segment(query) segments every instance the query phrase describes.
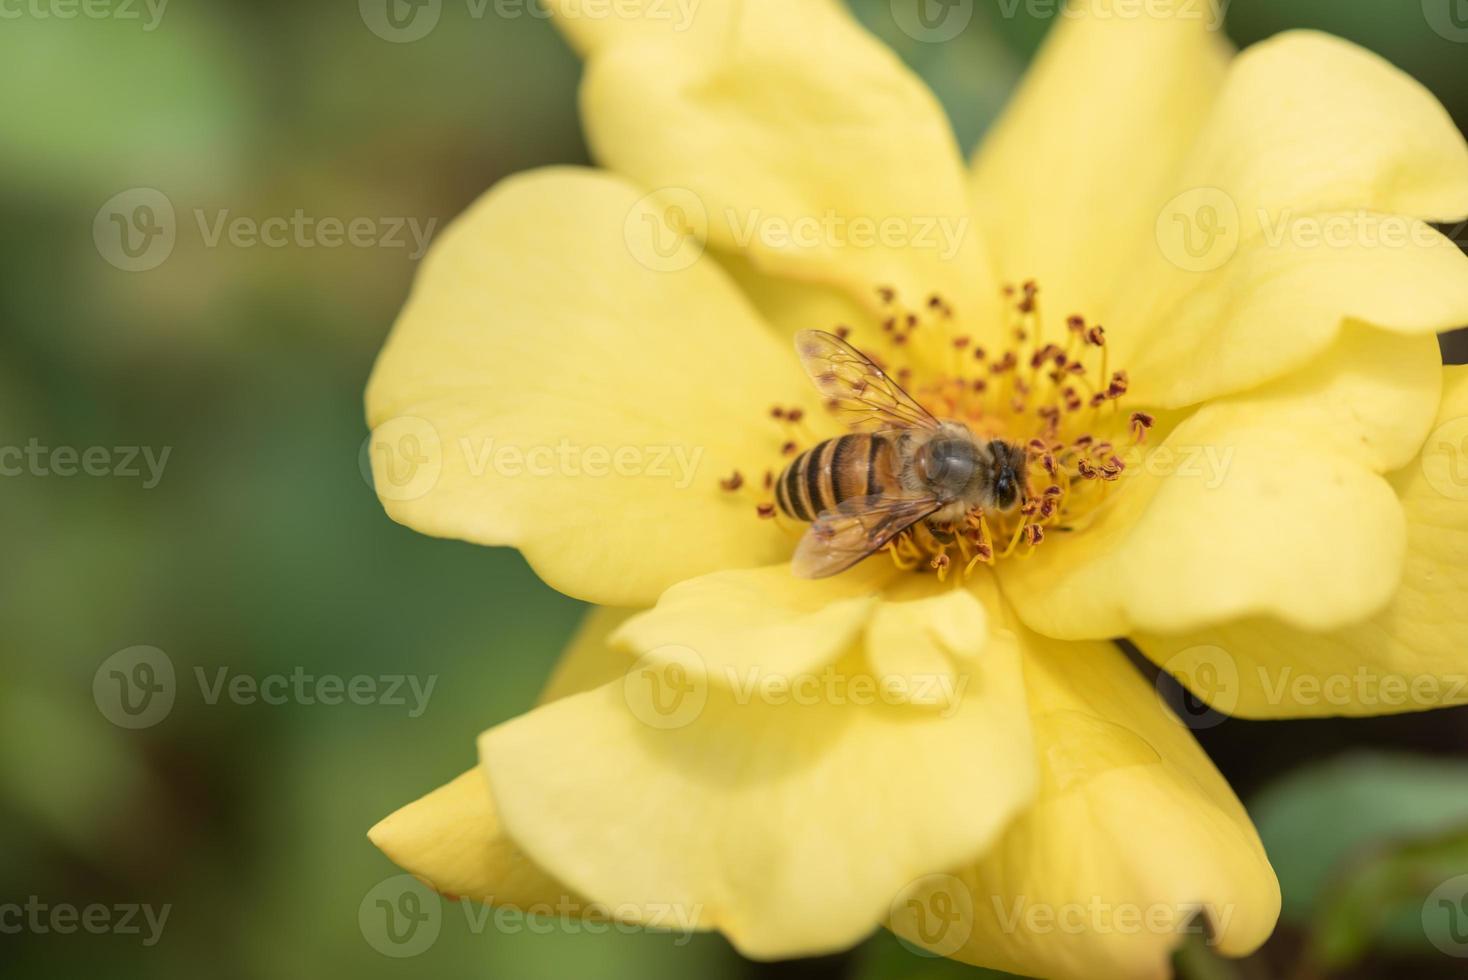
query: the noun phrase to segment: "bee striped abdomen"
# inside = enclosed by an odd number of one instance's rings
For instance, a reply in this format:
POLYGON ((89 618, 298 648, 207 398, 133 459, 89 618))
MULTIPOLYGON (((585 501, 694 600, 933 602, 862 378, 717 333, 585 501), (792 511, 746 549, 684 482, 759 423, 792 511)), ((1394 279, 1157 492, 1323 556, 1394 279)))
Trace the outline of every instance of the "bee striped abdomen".
POLYGON ((776 502, 783 513, 800 521, 812 521, 824 511, 833 510, 843 501, 879 494, 893 484, 893 449, 887 436, 879 433, 854 433, 827 440, 801 453, 781 473, 775 485, 776 502))

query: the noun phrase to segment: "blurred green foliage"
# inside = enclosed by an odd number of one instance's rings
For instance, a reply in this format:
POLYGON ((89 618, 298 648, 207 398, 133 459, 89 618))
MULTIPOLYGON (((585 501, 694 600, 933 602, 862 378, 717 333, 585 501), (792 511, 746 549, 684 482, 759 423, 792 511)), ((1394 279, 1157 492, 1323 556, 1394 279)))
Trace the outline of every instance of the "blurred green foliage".
MULTIPOLYGON (((445 4, 442 26, 417 43, 391 44, 368 31, 354 2, 214 1, 167 5, 159 22, 23 17, 0 20, 0 215, 0 443, 172 447, 169 465, 156 489, 124 477, 7 478, 0 482, 0 624, 0 899, 36 894, 52 902, 141 902, 172 906, 164 940, 150 949, 125 936, 0 936, 5 975, 141 977, 490 976, 717 977, 779 972, 741 962, 717 936, 676 947, 670 936, 478 932, 450 905, 438 943, 414 960, 388 959, 365 942, 356 919, 364 895, 396 870, 364 840, 370 823, 474 763, 473 735, 527 707, 579 615, 579 605, 544 588, 515 553, 426 538, 388 522, 359 471, 362 385, 415 269, 404 249, 209 246, 194 216, 404 217, 441 226, 503 175, 532 166, 586 160, 576 115, 577 61, 541 17, 473 18, 465 5, 445 4), (412 674, 439 679, 429 710, 416 719, 394 706, 208 704, 191 678, 220 668, 249 673, 412 674), (182 679, 177 705, 163 723, 137 732, 112 725, 92 701, 93 674, 111 653, 139 643, 166 650, 182 679), (161 189, 180 214, 178 244, 159 268, 129 274, 104 261, 90 235, 95 212, 109 196, 135 186, 161 189)), ((935 87, 967 149, 997 114, 1047 25, 984 5, 967 32, 949 45, 916 43, 896 28, 888 0, 856 0, 857 14, 935 87)), ((1430 32, 1412 0, 1236 0, 1230 14, 1241 43, 1293 25, 1321 26, 1365 43, 1413 71, 1468 120, 1463 47, 1430 32)), ((1343 850, 1401 829, 1384 807, 1336 803, 1335 835, 1313 835, 1314 807, 1360 788, 1323 777, 1267 799, 1291 924, 1308 930, 1343 850)), ((920 960, 884 935, 856 955, 802 968, 875 980, 979 975, 951 964, 920 960)), ((1463 789, 1457 773, 1434 791, 1381 782, 1366 797, 1456 807, 1463 789)), ((1242 759, 1228 773, 1245 783, 1273 769, 1242 759)))

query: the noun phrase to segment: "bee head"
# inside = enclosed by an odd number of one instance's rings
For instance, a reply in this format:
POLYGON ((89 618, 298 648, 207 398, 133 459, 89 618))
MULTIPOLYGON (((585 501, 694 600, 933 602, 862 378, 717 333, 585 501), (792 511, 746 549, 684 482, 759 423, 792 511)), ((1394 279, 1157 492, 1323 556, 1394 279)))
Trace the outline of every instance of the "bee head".
POLYGON ((992 469, 990 476, 990 484, 994 500, 1000 511, 1008 511, 1018 504, 1024 490, 1024 474, 1026 466, 1026 456, 1023 448, 1001 440, 992 440, 989 444, 992 469))

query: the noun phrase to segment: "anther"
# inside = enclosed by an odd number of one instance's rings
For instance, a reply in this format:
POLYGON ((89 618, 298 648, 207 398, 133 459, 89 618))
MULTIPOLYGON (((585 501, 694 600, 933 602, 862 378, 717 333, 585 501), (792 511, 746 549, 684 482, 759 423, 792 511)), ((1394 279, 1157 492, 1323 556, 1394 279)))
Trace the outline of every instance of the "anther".
POLYGON ((732 492, 740 489, 744 484, 744 479, 741 473, 737 469, 727 478, 720 480, 720 485, 724 490, 732 492))
POLYGON ((1148 431, 1155 422, 1154 417, 1144 412, 1133 412, 1130 418, 1130 426, 1136 443, 1144 442, 1148 431))
POLYGON ((770 503, 761 503, 757 505, 757 514, 762 519, 772 519, 775 515, 775 506, 770 503))

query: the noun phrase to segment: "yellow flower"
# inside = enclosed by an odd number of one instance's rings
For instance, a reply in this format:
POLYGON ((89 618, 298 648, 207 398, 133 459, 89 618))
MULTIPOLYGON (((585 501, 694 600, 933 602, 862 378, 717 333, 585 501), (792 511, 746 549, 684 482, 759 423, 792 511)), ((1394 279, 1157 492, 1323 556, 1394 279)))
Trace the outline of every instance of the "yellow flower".
POLYGON ((373 373, 366 403, 378 444, 374 476, 390 516, 428 534, 519 548, 548 584, 596 605, 536 709, 481 736, 478 767, 379 823, 371 837, 392 859, 445 893, 522 907, 595 909, 668 928, 718 929, 749 957, 786 957, 844 949, 884 922, 910 943, 972 963, 1046 977, 1163 977, 1182 928, 1203 914, 1222 954, 1246 955, 1269 935, 1279 908, 1278 886, 1248 816, 1200 748, 1111 640, 1124 636, 1218 707, 1246 717, 1382 713, 1465 701, 1453 684, 1419 684, 1405 701, 1368 693, 1351 678, 1443 681, 1467 667, 1468 499, 1455 466, 1468 410, 1468 371, 1442 367, 1434 333, 1468 323, 1468 258, 1424 223, 1468 216, 1468 148, 1429 93, 1377 57, 1332 37, 1292 32, 1235 55, 1194 4, 1084 2, 1063 15, 1010 108, 966 168, 934 97, 833 0, 706 0, 684 21, 650 0, 596 18, 573 0, 555 0, 559 26, 587 60, 581 106, 599 170, 555 168, 518 176, 494 188, 437 241, 373 373), (1034 497, 1050 451, 1061 502, 949 543, 919 533, 884 555, 828 580, 796 580, 787 566, 800 527, 756 514, 789 451, 842 431, 802 373, 789 341, 796 329, 837 327, 897 368, 916 395, 1006 439, 1039 439, 1034 497))

